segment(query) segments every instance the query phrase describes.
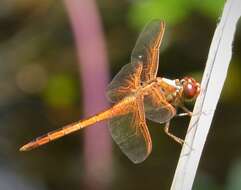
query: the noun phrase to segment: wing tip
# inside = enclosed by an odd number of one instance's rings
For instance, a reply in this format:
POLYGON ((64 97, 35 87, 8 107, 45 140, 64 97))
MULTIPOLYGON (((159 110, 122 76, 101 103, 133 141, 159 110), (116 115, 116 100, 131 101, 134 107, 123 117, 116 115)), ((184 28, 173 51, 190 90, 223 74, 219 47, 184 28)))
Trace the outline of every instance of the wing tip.
POLYGON ((164 20, 160 19, 153 19, 149 22, 151 23, 155 23, 155 22, 159 24, 161 27, 165 27, 166 24, 164 20))
POLYGON ((139 164, 143 162, 147 159, 150 154, 150 152, 148 153, 140 159, 134 158, 132 158, 127 155, 128 158, 135 164, 139 164))
POLYGON ((138 156, 130 154, 127 154, 127 153, 123 151, 124 154, 135 164, 139 164, 143 162, 148 158, 152 151, 152 143, 148 143, 146 152, 143 154, 141 155, 143 156, 138 156))
POLYGON ((159 20, 159 23, 161 30, 164 30, 166 26, 165 21, 163 20, 159 20))

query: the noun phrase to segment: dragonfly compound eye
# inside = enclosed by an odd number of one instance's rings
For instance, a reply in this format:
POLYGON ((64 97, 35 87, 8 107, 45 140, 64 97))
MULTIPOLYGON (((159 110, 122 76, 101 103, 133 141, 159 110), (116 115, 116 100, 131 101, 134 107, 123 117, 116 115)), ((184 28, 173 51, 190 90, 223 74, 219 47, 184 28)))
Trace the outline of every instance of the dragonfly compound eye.
POLYGON ((199 95, 200 91, 200 84, 194 80, 195 79, 189 77, 185 77, 185 78, 181 80, 181 82, 183 86, 183 96, 184 100, 190 101, 194 99, 199 95))

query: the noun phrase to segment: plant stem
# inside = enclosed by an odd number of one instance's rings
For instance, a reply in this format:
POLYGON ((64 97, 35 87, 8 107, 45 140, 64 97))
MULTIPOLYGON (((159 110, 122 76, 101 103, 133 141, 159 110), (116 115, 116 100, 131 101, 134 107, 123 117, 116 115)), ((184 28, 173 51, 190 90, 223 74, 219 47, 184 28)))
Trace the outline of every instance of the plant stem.
POLYGON ((174 178, 172 183, 171 190, 191 190, 202 152, 212 120, 223 86, 227 73, 232 54, 232 45, 236 28, 236 25, 241 15, 241 0, 227 0, 222 15, 221 19, 215 31, 210 48, 208 57, 201 85, 201 93, 198 98, 194 107, 194 115, 191 119, 185 139, 186 145, 183 146, 179 159, 174 178))

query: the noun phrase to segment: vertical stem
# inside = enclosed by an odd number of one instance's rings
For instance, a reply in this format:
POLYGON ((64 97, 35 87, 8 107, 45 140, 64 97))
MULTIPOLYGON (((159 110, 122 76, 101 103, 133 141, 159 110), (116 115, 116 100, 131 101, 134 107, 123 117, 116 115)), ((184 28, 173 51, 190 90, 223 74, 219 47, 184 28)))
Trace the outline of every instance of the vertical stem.
POLYGON ((185 141, 188 146, 184 145, 181 152, 171 188, 173 190, 191 190, 203 149, 211 124, 212 120, 223 86, 227 74, 228 68, 232 55, 232 45, 236 28, 236 25, 241 15, 241 0, 227 0, 222 15, 220 22, 217 26, 212 41, 201 86, 201 92, 196 102, 194 109, 194 116, 191 119, 185 141))
MULTIPOLYGON (((105 91, 109 77, 108 76, 108 71, 107 56, 103 33, 98 11, 94 0, 65 0, 65 5, 66 5, 72 27, 77 48, 77 54, 79 63, 80 79, 83 86, 84 100, 84 111, 86 116, 99 112, 108 106, 105 97, 105 91)), ((86 189, 105 189, 110 176, 111 162, 111 143, 109 135, 105 126, 105 124, 97 124, 99 127, 92 127, 85 130, 84 143, 84 147, 85 177, 86 189)))

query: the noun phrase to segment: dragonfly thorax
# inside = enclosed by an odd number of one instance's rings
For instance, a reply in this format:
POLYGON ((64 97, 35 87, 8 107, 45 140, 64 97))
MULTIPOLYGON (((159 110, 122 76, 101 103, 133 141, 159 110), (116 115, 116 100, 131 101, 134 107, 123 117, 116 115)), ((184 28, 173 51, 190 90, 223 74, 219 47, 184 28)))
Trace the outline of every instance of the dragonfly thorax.
POLYGON ((166 85, 162 85, 161 89, 160 89, 165 96, 166 100, 170 103, 172 104, 176 104, 176 101, 179 101, 180 97, 180 92, 182 91, 181 87, 177 81, 178 80, 173 80, 165 78, 160 79, 168 86, 164 87, 162 87, 166 85))

